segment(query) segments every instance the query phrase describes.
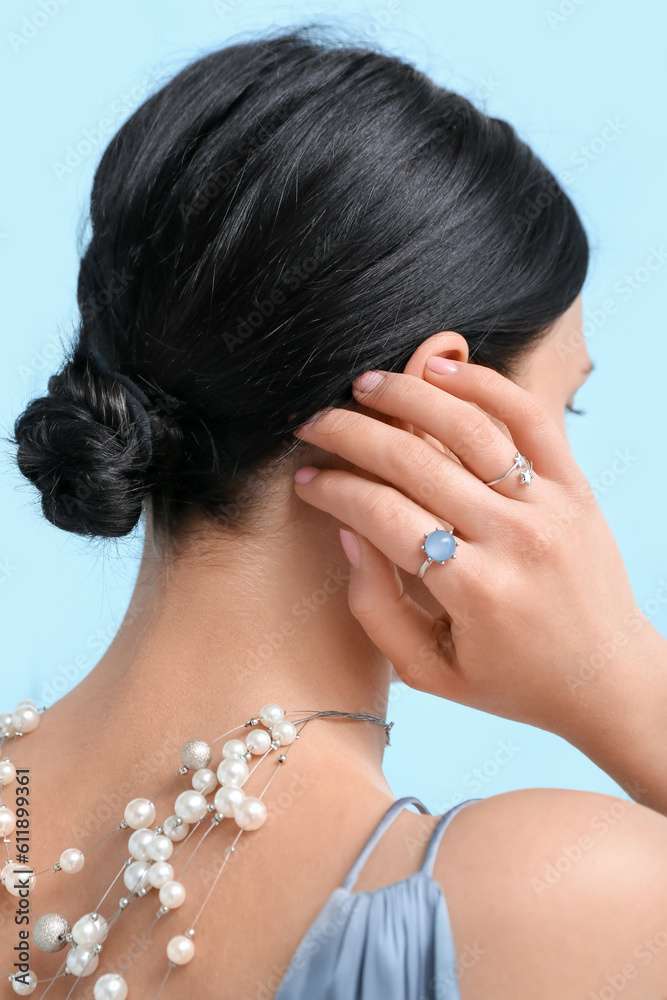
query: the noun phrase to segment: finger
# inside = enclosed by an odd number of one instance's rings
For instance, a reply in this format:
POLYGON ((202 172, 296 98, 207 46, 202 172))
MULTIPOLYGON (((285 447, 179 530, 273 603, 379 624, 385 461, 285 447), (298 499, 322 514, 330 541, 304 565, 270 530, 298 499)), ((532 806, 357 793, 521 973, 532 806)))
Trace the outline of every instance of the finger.
POLYGON ((351 567, 348 588, 348 602, 350 610, 374 644, 390 660, 401 680, 412 687, 444 697, 455 697, 461 685, 461 679, 451 656, 453 649, 449 627, 446 622, 436 619, 404 592, 402 582, 394 564, 368 540, 355 533, 361 556, 360 565, 351 567))
MULTIPOLYGON (((402 373, 375 371, 372 373, 381 379, 370 391, 364 391, 353 383, 354 396, 363 404, 417 426, 443 444, 483 483, 490 483, 512 467, 517 450, 511 439, 479 408, 419 378, 402 373)), ((531 500, 540 496, 536 490, 526 490, 518 471, 495 484, 497 491, 515 499, 531 500)))
MULTIPOLYGON (((447 526, 389 485, 371 482, 346 470, 320 469, 306 484, 295 481, 294 488, 299 497, 313 506, 330 514, 366 538, 394 563, 410 573, 417 575, 427 557, 421 546, 424 542, 424 533, 447 526)), ((457 559, 448 559, 443 564, 432 562, 422 579, 444 607, 449 607, 447 601, 458 601, 458 593, 471 571, 465 567, 467 554, 473 548, 464 540, 460 540, 454 524, 455 536, 460 543, 456 551, 457 559)))
POLYGON ((334 453, 395 486, 410 498, 416 498, 423 508, 455 525, 465 537, 479 537, 488 527, 490 517, 508 503, 506 499, 485 487, 483 483, 458 462, 434 448, 429 442, 408 431, 378 420, 373 416, 350 410, 332 408, 321 412, 314 422, 297 430, 295 434, 312 444, 334 453))
MULTIPOLYGON (((565 485, 580 486, 584 476, 573 458, 566 441, 558 427, 533 395, 492 369, 471 363, 451 363, 455 370, 448 374, 437 373, 426 364, 423 375, 428 382, 459 398, 474 403, 506 425, 519 451, 534 463, 536 473, 565 485)), ((496 475, 501 475, 504 470, 499 469, 496 475)))

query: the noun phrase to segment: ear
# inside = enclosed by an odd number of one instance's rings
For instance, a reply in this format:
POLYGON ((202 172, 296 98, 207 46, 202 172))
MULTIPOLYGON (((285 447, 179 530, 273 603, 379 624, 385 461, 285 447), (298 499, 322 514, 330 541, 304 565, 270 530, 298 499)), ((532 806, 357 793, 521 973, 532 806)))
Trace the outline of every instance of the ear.
MULTIPOLYGON (((443 331, 434 334, 425 339, 417 348, 411 356, 404 368, 404 373, 423 379, 427 358, 436 355, 458 362, 467 362, 469 358, 469 347, 467 342, 461 334, 453 331, 443 331)), ((394 418, 390 418, 393 425, 411 432, 428 441, 440 450, 445 450, 440 443, 417 427, 405 421, 394 418)))
POLYGON ((432 356, 437 355, 459 362, 467 362, 469 357, 469 349, 468 344, 464 337, 455 331, 444 331, 433 334, 423 341, 410 357, 404 369, 404 373, 418 377, 423 378, 427 359, 432 356))

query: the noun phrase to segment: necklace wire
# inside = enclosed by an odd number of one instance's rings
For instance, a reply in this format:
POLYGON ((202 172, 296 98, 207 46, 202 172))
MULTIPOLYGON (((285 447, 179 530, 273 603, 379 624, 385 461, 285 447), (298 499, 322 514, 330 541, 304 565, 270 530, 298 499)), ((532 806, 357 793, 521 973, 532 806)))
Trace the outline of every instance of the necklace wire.
MULTIPOLYGON (((394 724, 374 715, 333 710, 284 710, 276 703, 267 703, 258 715, 207 742, 190 739, 181 750, 182 764, 151 799, 133 799, 125 809, 125 816, 113 829, 85 848, 62 853, 61 860, 35 874, 27 862, 11 860, 7 832, 11 811, 2 802, 2 790, 17 774, 7 755, 0 763, 0 822, 4 823, 4 839, 7 857, 0 881, 9 890, 8 879, 22 874, 32 893, 36 877, 61 870, 67 853, 83 856, 121 830, 130 829, 130 843, 134 833, 153 834, 144 853, 135 845, 93 910, 72 927, 56 913, 44 916, 60 920, 67 931, 48 943, 46 950, 56 951, 70 944, 72 949, 52 978, 38 980, 32 971, 11 974, 0 970, 13 983, 46 987, 39 997, 45 998, 57 980, 73 974, 73 982, 64 1000, 69 1000, 82 977, 93 973, 98 963, 88 970, 93 957, 97 957, 113 928, 131 902, 147 894, 153 883, 144 879, 149 871, 164 861, 153 858, 147 847, 158 842, 172 873, 174 862, 208 816, 210 823, 185 862, 179 874, 166 883, 185 894, 181 882, 204 843, 225 818, 234 818, 239 827, 202 901, 185 934, 170 940, 167 950, 168 964, 154 1000, 159 1000, 173 969, 193 958, 195 929, 242 835, 261 826, 266 818, 265 794, 309 722, 325 718, 350 719, 380 725, 385 729, 386 745, 390 745, 390 732, 394 724), (200 776, 200 781, 178 796, 167 836, 164 824, 150 829, 156 815, 154 802, 181 776, 191 771, 200 776), (277 765, 257 796, 247 795, 241 787, 272 752, 279 750, 277 765), (128 891, 107 921, 98 914, 122 874, 128 891), (223 747, 223 756, 216 773, 209 769, 212 745, 242 729, 251 729, 245 740, 232 738, 223 747), (101 932, 89 946, 78 941, 83 932, 77 930, 84 921, 101 921, 101 932), (80 961, 70 970, 69 959, 74 951, 77 957, 86 947, 91 957, 82 968, 80 961), (134 862, 141 871, 133 881, 128 868, 134 862), (205 797, 215 790, 215 802, 209 803, 205 797), (246 765, 253 755, 258 757, 251 768, 246 765), (185 834, 177 836, 178 828, 185 825, 185 834), (229 804, 235 797, 238 801, 231 811, 229 804), (172 845, 167 852, 163 846, 165 840, 172 845), (188 813, 188 803, 198 808, 188 813)), ((34 702, 22 701, 11 716, 0 717, 0 756, 8 743, 12 751, 18 738, 35 729, 41 714, 34 702)), ((98 982, 116 979, 113 996, 127 996, 127 984, 123 977, 160 919, 181 903, 167 906, 160 889, 161 906, 117 973, 105 973, 98 982)), ((17 855, 27 857, 27 851, 17 849, 17 855)), ((29 914, 36 916, 29 900, 29 914)))

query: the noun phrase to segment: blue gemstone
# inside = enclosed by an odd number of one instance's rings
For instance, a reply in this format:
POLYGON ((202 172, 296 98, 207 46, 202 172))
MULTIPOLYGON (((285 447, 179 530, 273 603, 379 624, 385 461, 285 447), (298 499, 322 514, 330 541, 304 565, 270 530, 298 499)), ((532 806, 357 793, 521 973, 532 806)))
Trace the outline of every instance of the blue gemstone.
POLYGON ((441 562, 450 558, 454 555, 456 544, 455 539, 451 532, 442 529, 438 529, 428 534, 424 542, 424 548, 427 555, 432 559, 441 562))

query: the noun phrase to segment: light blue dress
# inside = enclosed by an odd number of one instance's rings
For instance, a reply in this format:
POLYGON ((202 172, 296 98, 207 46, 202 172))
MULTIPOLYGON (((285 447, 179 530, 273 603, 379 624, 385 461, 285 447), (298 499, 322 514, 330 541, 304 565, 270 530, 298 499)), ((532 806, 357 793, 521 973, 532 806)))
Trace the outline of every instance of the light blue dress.
POLYGON ((438 845, 447 826, 456 813, 476 798, 459 803, 442 816, 431 834, 421 867, 406 879, 374 890, 354 893, 352 889, 367 858, 382 835, 406 805, 415 804, 421 813, 431 813, 416 796, 405 796, 391 804, 368 839, 341 885, 335 889, 302 939, 273 1000, 460 1000, 456 955, 447 906, 442 888, 432 875, 438 845))

